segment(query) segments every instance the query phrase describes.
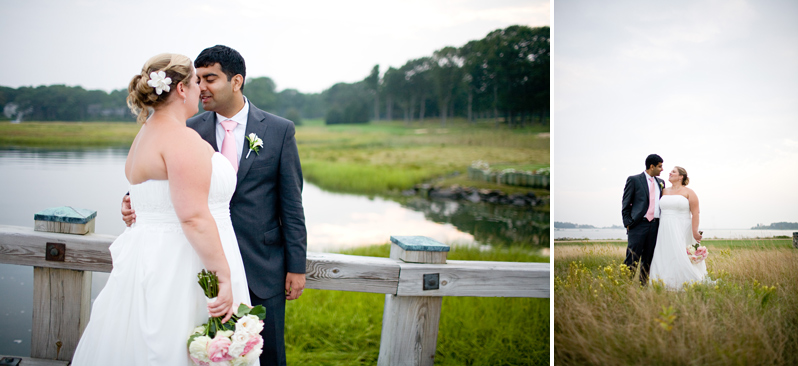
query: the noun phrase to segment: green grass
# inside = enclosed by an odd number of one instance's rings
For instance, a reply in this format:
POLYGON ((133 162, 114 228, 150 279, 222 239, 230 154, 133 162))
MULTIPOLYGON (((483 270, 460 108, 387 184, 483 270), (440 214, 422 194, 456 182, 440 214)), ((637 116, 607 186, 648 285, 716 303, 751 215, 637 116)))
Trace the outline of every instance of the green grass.
POLYGON ((9 122, 0 122, 0 147, 30 147, 60 149, 92 147, 129 147, 139 130, 140 126, 134 123, 112 122, 26 122, 18 124, 13 124, 9 122))
POLYGON ((714 284, 695 284, 685 287, 683 291, 669 291, 657 284, 641 287, 622 264, 626 245, 618 242, 585 242, 578 245, 554 243, 554 356, 556 364, 569 365, 791 365, 798 364, 798 252, 785 239, 767 240, 744 239, 740 240, 704 240, 710 254, 706 261, 710 278, 719 281, 714 284))
MULTIPOLYGON (((444 177, 455 171, 464 172, 473 161, 478 160, 518 167, 548 166, 549 162, 549 147, 548 126, 535 126, 509 130, 506 126, 495 127, 492 121, 480 121, 474 124, 456 118, 449 120, 446 128, 441 128, 438 119, 406 123, 402 121, 378 121, 366 124, 326 126, 320 119, 305 120, 297 129, 296 137, 304 174, 307 180, 327 190, 363 194, 395 194, 416 184, 444 177)), ((61 149, 114 146, 125 147, 130 145, 139 129, 136 123, 25 122, 18 125, 0 121, 0 147, 29 147, 61 149)), ((485 184, 484 182, 460 181, 456 184, 503 190, 509 193, 533 191, 527 188, 485 184)))
MULTIPOLYGON (((549 299, 509 298, 445 297, 443 302, 435 360, 435 365, 514 365, 549 364, 549 299)), ((337 291, 307 290, 299 301, 289 302, 286 311, 286 345, 288 364, 307 365, 375 365, 378 357, 382 317, 385 295, 337 291)), ((461 260, 547 262, 549 257, 542 257, 530 248, 514 247, 483 252, 474 247, 453 247, 447 258, 461 260)), ((388 257, 389 244, 342 251, 346 254, 388 257)))
MULTIPOLYGON (((788 248, 792 248, 792 239, 780 239, 782 238, 770 239, 753 238, 751 239, 705 239, 701 243, 709 248, 713 247, 721 249, 765 249, 788 248)), ((627 244, 626 240, 620 241, 603 241, 599 240, 589 241, 568 241, 564 242, 554 240, 554 248, 565 246, 597 246, 606 245, 626 248, 627 244)))
MULTIPOLYGON (((297 139, 305 178, 322 188, 334 191, 375 194, 397 193, 418 183, 446 177, 453 172, 464 172, 473 161, 478 160, 518 167, 549 166, 549 140, 547 127, 538 126, 519 129, 495 128, 491 123, 479 123, 471 125, 464 121, 455 119, 445 128, 440 128, 438 120, 416 121, 409 124, 399 121, 382 121, 359 125, 341 125, 327 126, 316 123, 307 123, 297 129, 297 139)), ((529 188, 485 184, 481 182, 465 181, 461 179, 455 184, 502 190, 511 193, 525 193, 533 190, 529 188)))

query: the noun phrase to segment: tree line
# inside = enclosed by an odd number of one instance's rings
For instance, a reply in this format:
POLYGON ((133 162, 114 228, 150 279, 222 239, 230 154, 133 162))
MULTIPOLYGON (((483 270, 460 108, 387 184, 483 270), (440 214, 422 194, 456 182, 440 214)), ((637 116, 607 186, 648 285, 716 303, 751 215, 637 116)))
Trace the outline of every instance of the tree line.
POLYGON ((758 224, 750 229, 754 230, 794 230, 798 229, 798 223, 790 222, 776 222, 769 225, 758 224))
MULTIPOLYGON (((118 89, 108 93, 101 90, 86 90, 79 86, 51 85, 47 86, 11 88, 0 86, 0 105, 2 109, 1 119, 11 120, 58 121, 135 121, 135 117, 127 107, 126 100, 128 93, 126 89, 118 89)), ((320 118, 324 116, 325 106, 320 94, 302 94, 292 88, 277 92, 273 81, 269 77, 249 78, 245 84, 245 95, 257 106, 300 123, 302 117, 313 118, 320 118)))
POLYGON ((448 118, 458 116, 472 122, 479 118, 490 118, 505 121, 510 127, 534 122, 547 123, 549 104, 550 27, 532 28, 516 25, 491 32, 483 39, 471 41, 460 47, 445 47, 426 57, 410 60, 399 68, 389 67, 381 76, 378 64, 374 66, 369 75, 357 83, 338 83, 321 94, 327 104, 326 123, 357 123, 385 119, 389 120, 402 119, 408 122, 430 118, 439 118, 445 127, 448 118))
MULTIPOLYGON (((408 122, 430 118, 439 118, 443 126, 451 117, 461 117, 471 122, 481 118, 488 118, 515 126, 534 123, 548 123, 549 101, 550 27, 513 26, 493 31, 480 40, 471 41, 460 47, 445 47, 426 57, 410 60, 398 68, 390 67, 382 74, 377 64, 363 80, 353 83, 338 83, 320 93, 304 94, 294 89, 287 89, 277 92, 275 83, 268 77, 249 78, 245 83, 244 94, 258 107, 300 123, 303 118, 324 118, 327 124, 348 123, 363 123, 373 120, 392 120, 401 119, 408 122)), ((0 86, 1 118, 16 120, 59 121, 134 121, 135 117, 128 110, 125 102, 127 89, 118 89, 109 93, 99 90, 86 90, 79 86, 52 85, 46 86, 12 88, 0 86)))

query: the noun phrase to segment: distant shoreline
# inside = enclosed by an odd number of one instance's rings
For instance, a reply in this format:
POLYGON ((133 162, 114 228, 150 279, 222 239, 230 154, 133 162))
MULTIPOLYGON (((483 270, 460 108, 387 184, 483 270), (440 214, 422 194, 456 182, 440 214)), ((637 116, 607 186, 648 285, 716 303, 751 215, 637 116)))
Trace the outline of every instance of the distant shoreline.
MULTIPOLYGON (((702 230, 745 230, 750 231, 773 230, 794 230, 798 231, 798 229, 779 229, 759 228, 753 229, 755 228, 702 228, 702 230)), ((618 230, 625 229, 622 227, 603 227, 581 228, 560 228, 554 227, 554 230, 618 230)))
MULTIPOLYGON (((614 243, 627 242, 627 240, 619 239, 586 239, 566 238, 561 239, 554 239, 554 243, 578 243, 593 242, 600 243, 598 242, 614 243)), ((766 238, 753 238, 733 239, 719 238, 703 239, 702 242, 723 241, 741 241, 764 240, 786 240, 790 238, 778 237, 768 237, 766 238)))

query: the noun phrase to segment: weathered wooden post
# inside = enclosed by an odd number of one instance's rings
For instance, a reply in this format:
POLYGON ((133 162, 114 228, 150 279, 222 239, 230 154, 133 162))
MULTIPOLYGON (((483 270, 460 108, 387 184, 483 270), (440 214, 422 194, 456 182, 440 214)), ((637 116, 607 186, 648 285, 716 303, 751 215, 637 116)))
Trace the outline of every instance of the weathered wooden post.
POLYGON ((797 250, 798 248, 798 232, 793 232, 793 245, 797 250))
MULTIPOLYGON (((433 365, 435 355, 442 301, 442 296, 405 296, 386 294, 378 362, 378 366, 417 365, 433 365)), ((390 258, 400 260, 407 263, 424 263, 445 264, 449 247, 431 239, 419 236, 392 236, 390 258)), ((423 279, 419 279, 418 286, 422 291, 439 289, 439 273, 423 274, 423 279)))
MULTIPOLYGON (((49 268, 34 266, 34 278, 33 319, 31 341, 31 358, 49 359, 71 361, 81 335, 89 320, 92 271, 88 271, 54 268, 49 268)), ((34 215, 35 231, 43 231, 84 235, 94 231, 94 222, 96 211, 66 207, 49 208, 34 215)), ((63 242, 47 242, 40 244, 47 261, 64 262, 69 250, 63 242)))

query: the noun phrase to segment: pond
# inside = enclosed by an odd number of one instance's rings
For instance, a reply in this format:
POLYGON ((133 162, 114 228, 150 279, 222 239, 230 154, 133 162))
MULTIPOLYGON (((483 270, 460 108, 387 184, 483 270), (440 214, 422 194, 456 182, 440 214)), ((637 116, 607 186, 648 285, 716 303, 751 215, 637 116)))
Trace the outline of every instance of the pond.
MULTIPOLYGON (((437 201, 415 198, 404 200, 400 203, 378 197, 331 193, 305 182, 303 196, 308 234, 308 251, 331 252, 346 248, 386 243, 391 235, 423 235, 451 245, 499 245, 525 242, 537 247, 544 242, 548 248, 548 213, 536 213, 531 210, 485 204, 437 201)), ((33 214, 48 207, 67 206, 97 210, 96 233, 117 235, 124 230, 120 212, 121 199, 128 189, 123 167, 128 149, 109 149, 57 151, 36 149, 0 150, 0 225, 33 226, 33 214)), ((30 355, 30 332, 32 320, 33 267, 0 264, 0 330, 0 354, 26 356, 30 355)), ((93 273, 92 300, 97 296, 108 277, 107 273, 93 273)))

